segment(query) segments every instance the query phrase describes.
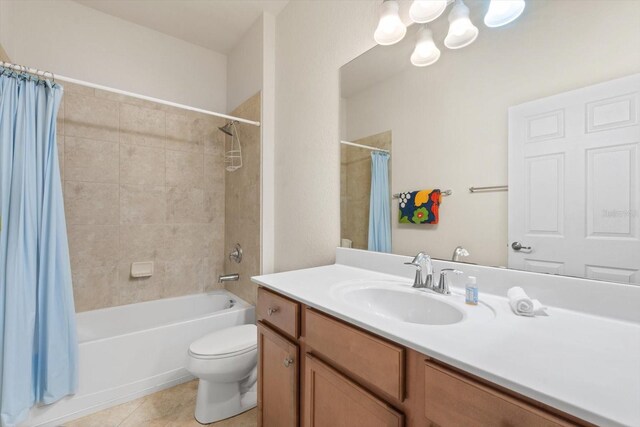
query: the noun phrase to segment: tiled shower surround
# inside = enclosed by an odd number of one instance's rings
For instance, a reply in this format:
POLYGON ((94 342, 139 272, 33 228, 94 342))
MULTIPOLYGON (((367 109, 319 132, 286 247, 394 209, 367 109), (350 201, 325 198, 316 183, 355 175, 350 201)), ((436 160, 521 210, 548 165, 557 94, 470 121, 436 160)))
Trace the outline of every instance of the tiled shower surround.
POLYGON ((216 128, 224 123, 220 119, 110 93, 64 83, 65 90, 58 121, 58 140, 73 279, 76 310, 81 311, 195 293, 218 288, 217 277, 222 273, 225 256, 225 176, 222 134, 216 128), (155 270, 152 278, 136 279, 130 277, 131 262, 154 261, 155 270))
MULTIPOLYGON (((226 174, 225 209, 225 248, 233 248, 236 243, 241 243, 243 250, 243 260, 241 264, 237 264, 231 261, 225 255, 225 273, 239 273, 241 279, 237 282, 228 282, 225 286, 228 290, 250 303, 255 304, 257 300, 257 286, 250 281, 250 277, 260 273, 261 258, 260 249, 261 240, 260 225, 261 215, 260 188, 261 166, 261 136, 260 129, 254 126, 238 125, 237 130, 242 145, 243 161, 243 167, 234 172, 226 174)), ((261 95, 258 93, 245 101, 233 111, 232 115, 256 121, 261 121, 261 95)))

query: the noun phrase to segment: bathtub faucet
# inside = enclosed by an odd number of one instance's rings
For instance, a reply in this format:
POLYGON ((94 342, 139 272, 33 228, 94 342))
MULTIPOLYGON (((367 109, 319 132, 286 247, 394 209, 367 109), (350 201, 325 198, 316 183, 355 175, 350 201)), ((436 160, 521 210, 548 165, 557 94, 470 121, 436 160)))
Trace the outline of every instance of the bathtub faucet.
POLYGON ((239 279, 239 274, 237 273, 233 273, 235 274, 231 274, 221 275, 219 276, 218 283, 228 282, 233 281, 238 281, 239 279))

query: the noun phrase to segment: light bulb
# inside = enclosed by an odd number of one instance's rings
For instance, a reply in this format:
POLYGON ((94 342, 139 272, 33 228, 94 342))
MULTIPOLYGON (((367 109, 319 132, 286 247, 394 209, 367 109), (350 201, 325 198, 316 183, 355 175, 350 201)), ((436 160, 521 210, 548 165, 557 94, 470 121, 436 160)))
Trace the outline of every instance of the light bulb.
POLYGON ((471 22, 468 18, 460 18, 451 23, 450 32, 457 37, 462 37, 469 27, 473 26, 471 22))
POLYGON ((434 43, 431 30, 425 25, 419 31, 417 35, 417 40, 415 48, 411 56, 411 63, 416 66, 423 67, 434 64, 439 59, 441 52, 434 43))
POLYGON ((497 27, 505 25, 517 19, 522 13, 525 7, 525 0, 491 0, 486 16, 485 14, 484 22, 487 27, 497 27))
POLYGON ((393 34, 395 30, 396 32, 397 23, 393 16, 386 16, 381 19, 380 24, 382 30, 386 34, 393 34))
POLYGON ((444 42, 445 46, 450 49, 458 49, 470 45, 477 37, 479 32, 477 27, 475 27, 469 18, 469 10, 462 0, 456 0, 448 18, 450 24, 449 26, 449 30, 444 42))
POLYGON ((440 17, 445 10, 447 6, 452 0, 414 0, 411 5, 409 13, 412 20, 417 23, 425 23, 430 22, 440 17))
POLYGON ((399 6, 397 0, 385 0, 380 7, 380 17, 379 22, 374 34, 374 38, 377 43, 381 45, 391 45, 400 41, 405 35, 407 30, 399 15, 399 6))
POLYGON ((423 57, 427 56, 433 52, 433 47, 435 46, 427 43, 418 43, 415 48, 414 52, 419 56, 423 57))

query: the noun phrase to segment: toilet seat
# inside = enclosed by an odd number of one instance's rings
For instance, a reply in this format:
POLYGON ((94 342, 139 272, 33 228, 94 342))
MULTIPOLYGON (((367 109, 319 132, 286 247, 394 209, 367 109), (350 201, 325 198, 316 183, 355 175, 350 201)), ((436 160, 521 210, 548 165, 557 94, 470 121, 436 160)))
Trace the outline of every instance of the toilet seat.
POLYGON ((189 355, 199 359, 218 359, 234 357, 253 351, 257 348, 257 329, 255 325, 251 324, 227 328, 208 334, 192 343, 189 348, 189 355))
POLYGON ((230 358, 245 354, 256 350, 258 346, 253 346, 253 347, 240 351, 232 353, 229 353, 221 355, 207 355, 197 354, 189 350, 189 355, 195 359, 210 360, 223 359, 230 358))

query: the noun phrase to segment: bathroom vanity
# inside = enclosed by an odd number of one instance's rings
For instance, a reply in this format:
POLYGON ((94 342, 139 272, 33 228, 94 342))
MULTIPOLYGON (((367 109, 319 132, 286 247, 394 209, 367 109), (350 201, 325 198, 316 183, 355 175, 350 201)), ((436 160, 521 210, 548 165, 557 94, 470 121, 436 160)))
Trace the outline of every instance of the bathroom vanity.
POLYGON ((454 288, 453 296, 445 296, 411 288, 410 269, 405 274, 391 275, 393 262, 401 266, 407 257, 338 249, 338 262, 334 265, 257 277, 253 280, 260 285, 257 310, 259 341, 259 426, 499 426, 638 425, 640 415, 636 400, 640 393, 640 380, 636 370, 640 349, 637 343, 622 344, 618 339, 622 334, 640 337, 639 324, 606 319, 552 307, 547 318, 521 318, 510 313, 506 299, 496 295, 482 294, 479 307, 464 306, 464 296, 454 288), (593 347, 588 339, 600 341, 602 350, 593 347), (632 377, 627 381, 621 380, 625 372, 632 377), (574 341, 564 339, 566 334, 573 335, 574 341), (607 395, 617 386, 616 396, 607 395), (462 314, 460 318, 453 316, 453 310, 462 314), (372 269, 355 268, 370 265, 372 269))

